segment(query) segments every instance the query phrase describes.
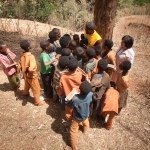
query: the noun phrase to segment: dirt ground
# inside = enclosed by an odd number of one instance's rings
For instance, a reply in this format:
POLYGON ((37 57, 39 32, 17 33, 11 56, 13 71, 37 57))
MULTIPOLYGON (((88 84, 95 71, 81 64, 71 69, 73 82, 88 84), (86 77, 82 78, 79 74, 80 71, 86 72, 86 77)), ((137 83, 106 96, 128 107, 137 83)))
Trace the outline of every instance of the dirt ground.
MULTIPOLYGON (((120 115, 115 117, 115 120, 113 125, 113 129, 109 131, 104 128, 101 124, 94 121, 90 121, 90 129, 86 135, 82 134, 82 127, 79 131, 77 141, 77 149, 80 150, 149 150, 150 148, 150 77, 150 73, 149 69, 150 63, 150 16, 132 16, 121 18, 115 25, 113 37, 114 45, 113 49, 115 52, 120 45, 122 36, 128 34, 134 37, 135 43, 133 48, 135 52, 135 58, 132 70, 127 108, 123 109, 120 115)), ((1 97, 0 104, 0 150, 61 150, 66 144, 69 145, 69 131, 70 123, 65 121, 64 117, 64 113, 60 108, 59 104, 55 104, 50 102, 38 107, 33 105, 33 97, 25 97, 19 92, 17 101, 10 87, 7 78, 1 69, 0 71, 0 93, 1 97)), ((39 55, 40 51, 39 42, 46 37, 38 37, 34 35, 21 35, 17 32, 10 32, 0 31, 0 40, 4 41, 17 56, 17 60, 22 50, 20 49, 19 45, 20 39, 29 39, 32 44, 32 52, 36 57, 38 65, 39 63, 39 55)), ((22 85, 23 87, 23 80, 21 80, 22 85)))

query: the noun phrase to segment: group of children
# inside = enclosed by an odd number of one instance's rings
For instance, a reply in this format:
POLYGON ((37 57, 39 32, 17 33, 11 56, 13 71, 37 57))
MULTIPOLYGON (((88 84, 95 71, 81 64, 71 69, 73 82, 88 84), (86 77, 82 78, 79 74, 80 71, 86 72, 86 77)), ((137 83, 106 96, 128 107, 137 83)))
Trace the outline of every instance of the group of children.
MULTIPOLYGON (((41 67, 40 71, 41 79, 43 84, 44 94, 45 99, 50 100, 54 102, 60 101, 62 109, 66 110, 65 111, 65 115, 67 119, 72 121, 70 129, 71 149, 76 150, 76 141, 79 125, 82 122, 84 134, 89 127, 89 117, 92 119, 96 119, 104 121, 106 116, 109 115, 109 117, 105 124, 106 129, 111 129, 113 120, 115 115, 117 115, 126 104, 129 84, 129 71, 131 67, 131 63, 128 61, 124 61, 120 66, 121 72, 116 83, 112 79, 112 75, 115 70, 116 63, 115 62, 115 56, 112 50, 113 45, 113 41, 108 39, 103 42, 103 46, 97 46, 89 47, 89 42, 82 33, 81 37, 81 41, 78 34, 73 35, 73 39, 67 34, 61 36, 60 30, 57 28, 53 28, 49 33, 49 38, 44 40, 40 42, 40 46, 42 50, 39 57, 41 67), (71 95, 71 99, 68 99, 68 95, 71 95)), ((20 56, 18 63, 15 60, 15 54, 10 51, 7 47, 5 43, 0 42, 0 62, 2 66, 4 72, 7 76, 10 83, 16 93, 20 86, 20 82, 18 76, 19 73, 22 72, 25 84, 24 86, 23 95, 28 96, 29 94, 29 89, 31 88, 33 93, 34 99, 34 104, 38 106, 43 105, 46 101, 40 100, 40 92, 41 88, 38 80, 36 59, 32 53, 31 55, 30 49, 32 48, 30 43, 27 39, 20 42, 20 47, 24 50, 20 56)), ((69 149, 68 145, 64 149, 69 149)))

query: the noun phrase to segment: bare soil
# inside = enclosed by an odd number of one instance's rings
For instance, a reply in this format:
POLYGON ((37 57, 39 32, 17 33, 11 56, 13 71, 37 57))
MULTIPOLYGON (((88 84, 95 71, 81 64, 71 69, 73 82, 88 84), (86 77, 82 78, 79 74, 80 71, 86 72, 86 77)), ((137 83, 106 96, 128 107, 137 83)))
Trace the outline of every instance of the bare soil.
MULTIPOLYGON (((77 149, 82 150, 150 150, 150 76, 149 68, 150 64, 150 16, 130 16, 122 18, 115 24, 113 38, 114 44, 113 48, 115 52, 120 45, 122 36, 128 34, 134 37, 135 43, 133 48, 135 52, 135 59, 132 70, 127 108, 123 109, 120 115, 115 117, 115 119, 112 130, 108 131, 99 123, 90 120, 91 127, 86 135, 82 134, 82 127, 79 131, 77 141, 77 149)), ((0 69, 0 93, 1 97, 0 104, 0 150, 59 150, 63 149, 63 146, 70 144, 69 137, 69 131, 70 123, 65 121, 64 112, 60 108, 59 104, 55 104, 50 102, 38 107, 33 105, 33 97, 24 97, 20 92, 18 95, 19 100, 16 100, 8 82, 6 75, 0 69)), ((10 32, 2 31, 1 27, 0 36, 0 40, 4 41, 17 56, 17 60, 22 50, 20 49, 19 45, 20 39, 29 39, 33 46, 32 52, 36 57, 38 64, 40 51, 39 42, 47 36, 27 35, 21 34, 17 31, 13 32, 12 29, 10 32)), ((23 88, 23 80, 21 80, 22 86, 23 88)), ((40 27, 44 30, 44 27, 40 27)))

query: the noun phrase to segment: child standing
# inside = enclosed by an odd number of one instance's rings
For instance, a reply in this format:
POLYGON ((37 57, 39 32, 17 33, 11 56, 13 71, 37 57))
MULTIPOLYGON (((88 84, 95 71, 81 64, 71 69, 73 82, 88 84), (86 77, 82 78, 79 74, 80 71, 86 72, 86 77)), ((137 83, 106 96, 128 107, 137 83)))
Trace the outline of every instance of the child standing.
POLYGON ((92 90, 93 94, 93 99, 91 105, 91 112, 92 118, 95 118, 99 113, 101 107, 100 105, 101 99, 103 95, 107 90, 108 88, 109 90, 110 85, 110 81, 109 76, 105 71, 107 67, 107 63, 108 64, 105 59, 100 59, 98 62, 98 73, 94 75, 91 81, 92 90))
POLYGON ((15 54, 8 49, 6 44, 0 41, 0 63, 5 74, 6 74, 8 79, 11 86, 14 91, 18 91, 16 90, 18 89, 20 85, 20 81, 18 76, 16 72, 16 67, 17 63, 14 60, 16 56, 15 54))
POLYGON ((87 73, 89 81, 90 79, 91 81, 92 76, 93 76, 97 69, 97 62, 95 58, 94 59, 95 54, 95 50, 93 48, 89 47, 90 48, 87 48, 86 54, 88 58, 88 60, 84 67, 84 71, 87 73))
POLYGON ((28 40, 24 40, 20 42, 20 46, 24 51, 20 56, 20 58, 18 64, 17 72, 20 73, 20 69, 22 71, 24 80, 25 80, 25 85, 23 93, 23 95, 29 95, 29 89, 31 88, 33 93, 34 99, 34 104, 38 106, 43 104, 45 103, 44 101, 40 101, 40 87, 36 71, 37 69, 36 61, 34 56, 29 51, 31 48, 31 46, 28 40))
POLYGON ((118 90, 120 95, 119 102, 119 114, 121 110, 121 109, 125 107, 126 107, 127 103, 128 91, 129 83, 130 71, 129 71, 131 67, 131 62, 129 61, 124 61, 122 62, 124 63, 120 64, 119 69, 123 71, 119 74, 116 84, 117 86, 117 90, 118 90))
POLYGON ((73 40, 75 40, 77 44, 77 46, 80 46, 80 39, 78 34, 74 34, 73 36, 73 40))
MULTIPOLYGON (((104 41, 103 47, 104 49, 104 53, 102 54, 102 58, 106 60, 108 63, 109 64, 114 65, 115 68, 116 64, 115 56, 112 50, 113 45, 113 41, 108 39, 104 41)), ((115 70, 109 67, 107 69, 107 73, 109 74, 110 78, 111 81, 112 79, 112 75, 115 70)))
MULTIPOLYGON (((65 97, 71 92, 74 87, 78 92, 80 92, 79 87, 83 79, 83 75, 82 73, 78 68, 78 61, 75 59, 73 58, 68 61, 68 65, 67 66, 69 70, 67 71, 69 72, 66 72, 62 73, 59 84, 59 88, 57 94, 58 94, 60 98, 64 93, 65 97)), ((70 110, 66 105, 65 107, 65 111, 66 117, 68 120, 72 118, 72 110, 70 110)))
POLYGON ((67 149, 66 150, 69 148, 73 150, 76 150, 76 140, 78 132, 80 122, 81 123, 83 124, 83 133, 85 133, 89 127, 89 120, 88 118, 90 113, 89 106, 92 100, 92 97, 93 93, 91 91, 91 86, 89 82, 87 81, 83 81, 80 86, 79 88, 80 90, 80 94, 77 94, 73 96, 72 100, 67 103, 67 105, 68 107, 73 109, 73 118, 70 129, 70 135, 71 143, 71 147, 67 146, 63 149, 67 149))
POLYGON ((103 100, 101 107, 100 115, 103 119, 104 121, 105 119, 105 118, 108 114, 109 116, 109 117, 105 125, 106 129, 110 130, 112 127, 113 120, 115 115, 118 114, 118 105, 119 93, 116 89, 116 84, 114 82, 110 82, 111 87, 108 89, 104 95, 102 100, 103 100))
POLYGON ((40 71, 43 84, 44 92, 46 98, 52 98, 53 94, 51 93, 53 92, 52 85, 52 78, 51 67, 50 65, 55 62, 57 62, 57 60, 56 59, 52 59, 51 61, 49 54, 47 52, 50 48, 49 42, 45 40, 45 41, 40 42, 40 47, 42 48, 42 52, 40 54, 40 61, 41 69, 40 71))

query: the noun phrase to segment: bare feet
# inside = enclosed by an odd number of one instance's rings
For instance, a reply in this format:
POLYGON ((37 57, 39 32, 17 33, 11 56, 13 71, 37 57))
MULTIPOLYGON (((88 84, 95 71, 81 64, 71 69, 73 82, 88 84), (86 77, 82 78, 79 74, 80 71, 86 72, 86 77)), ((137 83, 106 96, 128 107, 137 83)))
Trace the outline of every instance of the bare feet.
POLYGON ((46 101, 41 101, 37 104, 34 105, 36 106, 40 106, 46 103, 44 102, 46 101))
POLYGON ((65 145, 63 149, 66 150, 76 150, 76 148, 71 148, 70 146, 66 145, 66 147, 65 145))

